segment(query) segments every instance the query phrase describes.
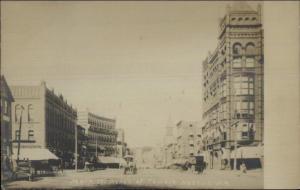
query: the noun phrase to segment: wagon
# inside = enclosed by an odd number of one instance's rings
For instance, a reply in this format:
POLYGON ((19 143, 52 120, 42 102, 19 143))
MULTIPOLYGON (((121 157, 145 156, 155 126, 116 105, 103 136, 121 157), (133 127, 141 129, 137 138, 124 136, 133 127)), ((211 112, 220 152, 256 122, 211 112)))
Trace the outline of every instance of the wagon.
POLYGON ((125 156, 124 158, 126 162, 125 166, 124 167, 124 173, 125 175, 131 173, 131 174, 135 174, 137 173, 137 169, 136 164, 134 160, 134 157, 130 155, 125 156))

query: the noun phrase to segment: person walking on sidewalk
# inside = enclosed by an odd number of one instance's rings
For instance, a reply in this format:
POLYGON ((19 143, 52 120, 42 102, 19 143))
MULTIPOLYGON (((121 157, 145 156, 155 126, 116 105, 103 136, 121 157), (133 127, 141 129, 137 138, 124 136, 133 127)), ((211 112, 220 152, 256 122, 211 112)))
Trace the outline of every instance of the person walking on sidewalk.
POLYGON ((240 164, 240 169, 242 172, 243 173, 247 173, 247 169, 245 163, 243 161, 241 165, 240 164))

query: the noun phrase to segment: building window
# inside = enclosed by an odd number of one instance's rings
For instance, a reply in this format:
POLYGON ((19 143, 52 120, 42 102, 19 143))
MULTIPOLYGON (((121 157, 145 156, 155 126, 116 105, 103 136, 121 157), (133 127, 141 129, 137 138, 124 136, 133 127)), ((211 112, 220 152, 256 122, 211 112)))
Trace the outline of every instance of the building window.
POLYGON ((239 43, 235 43, 233 46, 233 54, 241 55, 242 53, 242 45, 239 43))
POLYGON ((246 58, 246 67, 249 68, 253 68, 254 66, 255 61, 253 57, 250 57, 246 58))
POLYGON ((242 132, 242 137, 248 137, 248 132, 242 132))
POLYGON ((21 105, 17 104, 15 107, 15 122, 19 122, 21 114, 21 105))
POLYGON ((33 106, 34 105, 30 104, 28 106, 28 122, 32 122, 33 120, 33 106))
POLYGON ((34 131, 33 130, 29 130, 28 133, 28 139, 29 141, 33 141, 34 139, 34 131))
POLYGON ((242 66, 242 61, 241 57, 237 57, 239 58, 234 58, 233 61, 233 68, 241 68, 242 66))
POLYGON ((236 95, 253 95, 254 93, 254 80, 252 76, 237 76, 239 77, 234 77, 234 90, 236 95))
POLYGON ((243 101, 241 102, 236 102, 236 112, 238 119, 242 117, 243 118, 248 118, 253 116, 254 114, 254 102, 252 101, 243 101))
POLYGON ((256 53, 256 51, 254 43, 250 42, 248 43, 247 44, 245 50, 246 48, 246 55, 255 55, 256 53))
POLYGON ((20 132, 21 131, 17 130, 15 132, 15 140, 19 140, 20 132))
POLYGON ((8 114, 8 102, 5 100, 3 100, 3 112, 4 114, 8 114))

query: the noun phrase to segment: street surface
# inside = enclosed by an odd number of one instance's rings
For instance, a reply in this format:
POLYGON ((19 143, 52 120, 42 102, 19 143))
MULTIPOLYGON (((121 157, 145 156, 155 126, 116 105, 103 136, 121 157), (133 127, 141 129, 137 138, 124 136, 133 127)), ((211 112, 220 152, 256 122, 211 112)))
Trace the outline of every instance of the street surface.
POLYGON ((23 180, 9 182, 4 186, 7 188, 79 188, 112 188, 116 189, 133 188, 179 188, 183 189, 216 188, 236 188, 259 189, 263 188, 263 174, 262 170, 257 170, 249 171, 245 174, 243 174, 239 171, 232 171, 210 170, 205 171, 204 174, 196 174, 189 171, 184 171, 168 169, 140 169, 136 175, 124 175, 122 169, 107 169, 105 170, 99 170, 91 172, 81 171, 76 172, 73 170, 65 170, 63 174, 60 172, 56 175, 58 176, 38 177, 32 182, 23 180))

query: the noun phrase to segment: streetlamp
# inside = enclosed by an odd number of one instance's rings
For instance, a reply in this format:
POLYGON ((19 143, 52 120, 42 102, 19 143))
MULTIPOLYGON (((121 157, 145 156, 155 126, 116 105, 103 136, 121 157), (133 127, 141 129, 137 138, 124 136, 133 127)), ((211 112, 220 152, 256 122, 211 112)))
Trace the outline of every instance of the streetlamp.
POLYGON ((22 120, 22 116, 24 108, 25 107, 21 106, 21 111, 19 121, 19 131, 18 142, 18 146, 17 159, 17 163, 19 160, 20 150, 21 136, 21 132, 22 120))

